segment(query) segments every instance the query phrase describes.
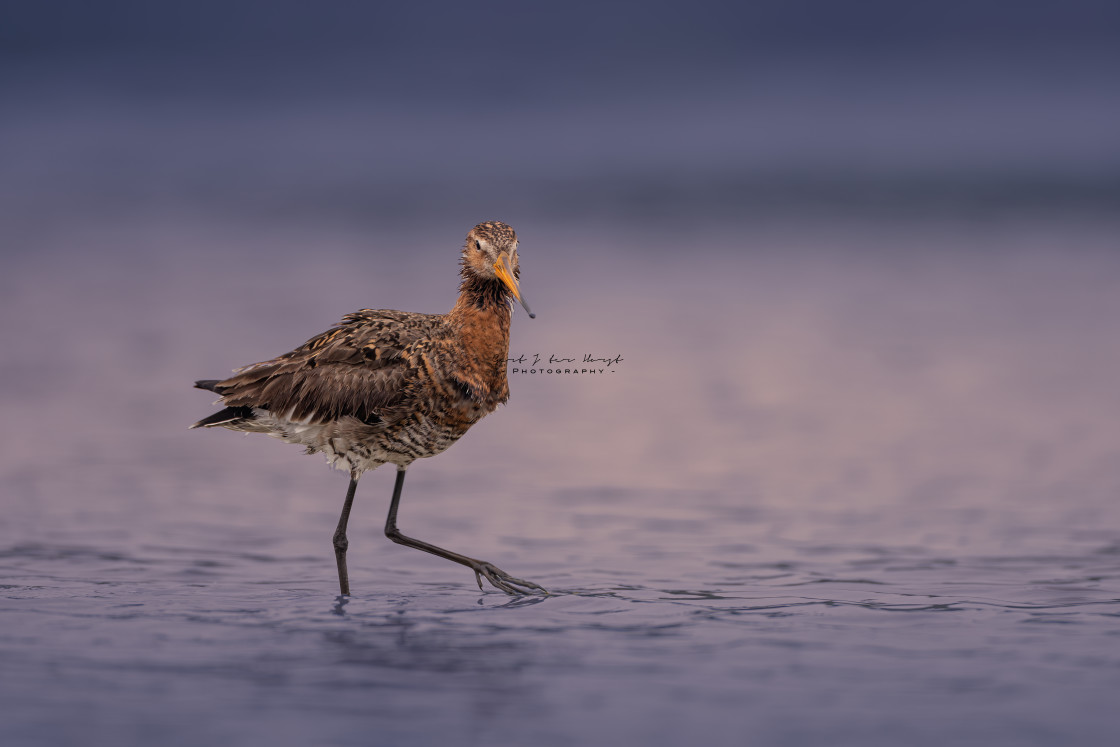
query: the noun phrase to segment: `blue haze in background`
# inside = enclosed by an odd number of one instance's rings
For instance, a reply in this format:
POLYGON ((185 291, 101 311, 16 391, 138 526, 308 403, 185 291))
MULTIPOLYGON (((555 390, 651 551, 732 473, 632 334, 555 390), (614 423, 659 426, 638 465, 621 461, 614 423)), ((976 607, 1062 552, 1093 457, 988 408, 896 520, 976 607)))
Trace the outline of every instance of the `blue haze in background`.
POLYGON ((1048 205, 1110 207, 1116 203, 1120 146, 1120 94, 1116 85, 1118 12, 1112 3, 899 3, 595 4, 580 6, 336 3, 312 11, 302 3, 194 3, 182 6, 72 2, 9 6, 2 27, 6 204, 19 215, 38 204, 60 201, 99 212, 195 208, 238 216, 383 223, 447 212, 450 205, 469 214, 503 207, 546 219, 658 217, 669 225, 700 215, 732 220, 822 207, 834 210, 1048 205))

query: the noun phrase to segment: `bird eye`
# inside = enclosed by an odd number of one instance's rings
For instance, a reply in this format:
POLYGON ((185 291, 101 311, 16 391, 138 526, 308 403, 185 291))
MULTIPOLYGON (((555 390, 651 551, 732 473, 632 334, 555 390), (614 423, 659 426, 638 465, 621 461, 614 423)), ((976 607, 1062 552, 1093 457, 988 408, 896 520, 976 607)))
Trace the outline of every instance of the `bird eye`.
POLYGON ((482 251, 481 243, 480 241, 476 239, 475 245, 477 251, 482 251))

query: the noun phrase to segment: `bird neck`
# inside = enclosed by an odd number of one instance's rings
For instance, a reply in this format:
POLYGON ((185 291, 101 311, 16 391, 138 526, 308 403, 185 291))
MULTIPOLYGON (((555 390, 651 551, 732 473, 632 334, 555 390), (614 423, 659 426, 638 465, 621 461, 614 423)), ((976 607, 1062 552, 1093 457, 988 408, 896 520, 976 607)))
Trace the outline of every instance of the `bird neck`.
POLYGON ((455 319, 463 320, 473 318, 485 319, 503 328, 507 336, 511 314, 510 296, 504 285, 496 279, 482 279, 472 275, 465 275, 460 285, 460 292, 456 303, 449 316, 455 319))
POLYGON ((478 362, 482 375, 504 378, 509 342, 511 311, 508 293, 500 281, 480 279, 469 274, 463 280, 457 302, 447 317, 463 344, 463 350, 478 362))

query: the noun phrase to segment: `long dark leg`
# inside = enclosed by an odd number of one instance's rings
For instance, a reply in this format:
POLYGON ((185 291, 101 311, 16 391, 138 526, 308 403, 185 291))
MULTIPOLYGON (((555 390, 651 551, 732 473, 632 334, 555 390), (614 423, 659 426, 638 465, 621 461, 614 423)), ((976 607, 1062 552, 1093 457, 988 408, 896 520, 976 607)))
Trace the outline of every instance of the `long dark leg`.
POLYGON ((346 558, 346 553, 348 546, 348 540, 346 534, 347 525, 359 477, 358 473, 352 473, 342 512, 333 539, 340 586, 340 594, 349 597, 350 593, 346 558))
POLYGON ((385 535, 396 543, 424 551, 469 567, 475 572, 478 585, 481 591, 483 576, 495 587, 510 594, 525 594, 533 590, 548 593, 544 588, 536 584, 513 577, 490 563, 473 559, 444 549, 425 542, 404 536, 397 527, 396 521, 399 503, 406 471, 398 468, 391 504, 385 526, 385 535))

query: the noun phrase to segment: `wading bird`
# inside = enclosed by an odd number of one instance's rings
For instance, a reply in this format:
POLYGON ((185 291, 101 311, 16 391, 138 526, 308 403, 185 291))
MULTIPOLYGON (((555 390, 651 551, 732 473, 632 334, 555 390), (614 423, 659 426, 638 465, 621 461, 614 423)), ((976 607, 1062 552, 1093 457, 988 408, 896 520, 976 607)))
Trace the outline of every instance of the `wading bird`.
POLYGON ((244 367, 225 380, 197 380, 196 387, 218 393, 225 408, 190 427, 222 427, 237 431, 263 433, 326 455, 332 466, 349 471, 351 478, 333 540, 341 594, 350 595, 346 561, 348 520, 360 475, 388 462, 398 469, 384 533, 393 541, 471 567, 482 590, 482 577, 499 590, 512 594, 546 591, 537 584, 514 577, 495 566, 401 534, 395 521, 406 471, 414 460, 440 454, 460 438, 471 426, 508 399, 507 364, 510 327, 514 299, 534 318, 519 290, 518 240, 512 227, 498 221, 480 223, 469 232, 462 254, 460 295, 450 313, 437 315, 364 309, 348 315, 339 324, 278 358, 244 367))

